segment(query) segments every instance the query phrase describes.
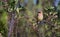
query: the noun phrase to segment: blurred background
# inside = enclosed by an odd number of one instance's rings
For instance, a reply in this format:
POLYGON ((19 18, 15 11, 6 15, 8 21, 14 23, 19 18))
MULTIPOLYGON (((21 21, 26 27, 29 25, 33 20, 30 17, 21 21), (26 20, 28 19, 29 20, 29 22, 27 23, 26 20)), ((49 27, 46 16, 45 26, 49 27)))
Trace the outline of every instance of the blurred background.
POLYGON ((0 37, 60 37, 60 0, 0 0, 0 37))

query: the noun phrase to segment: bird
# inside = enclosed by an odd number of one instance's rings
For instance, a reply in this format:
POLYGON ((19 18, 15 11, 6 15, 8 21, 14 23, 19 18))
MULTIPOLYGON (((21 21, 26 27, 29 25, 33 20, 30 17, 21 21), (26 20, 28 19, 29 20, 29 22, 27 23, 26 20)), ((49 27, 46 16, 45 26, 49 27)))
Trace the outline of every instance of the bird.
POLYGON ((39 11, 38 12, 37 16, 38 14, 37 18, 38 16, 37 20, 37 24, 40 25, 41 24, 42 26, 43 22, 43 11, 41 10, 39 11))
POLYGON ((42 21, 43 19, 43 13, 44 12, 40 11, 38 13, 38 21, 42 21))

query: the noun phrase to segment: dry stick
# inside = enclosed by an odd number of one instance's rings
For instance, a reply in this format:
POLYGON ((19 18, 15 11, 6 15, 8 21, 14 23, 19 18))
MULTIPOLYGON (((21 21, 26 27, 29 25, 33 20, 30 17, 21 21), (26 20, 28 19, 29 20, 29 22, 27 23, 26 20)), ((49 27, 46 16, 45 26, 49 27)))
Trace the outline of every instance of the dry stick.
POLYGON ((20 37, 16 35, 19 35, 18 30, 17 32, 18 28, 18 24, 16 22, 18 21, 16 20, 14 28, 14 37, 20 37))
POLYGON ((15 18, 15 22, 14 25, 15 23, 14 28, 14 32, 13 30, 14 34, 14 37, 20 37, 20 34, 18 29, 19 29, 18 25, 20 24, 18 24, 20 17, 19 19, 19 14, 15 13, 17 14, 14 16, 18 16, 15 18))
POLYGON ((16 27, 16 23, 14 26, 13 33, 13 37, 16 37, 16 32, 17 28, 16 27))
POLYGON ((9 23, 9 28, 8 37, 11 37, 12 31, 13 33, 14 23, 15 22, 14 17, 15 17, 13 13, 11 11, 11 15, 10 12, 8 17, 10 17, 8 23, 9 21, 8 25, 9 23))
POLYGON ((17 21, 17 37, 21 37, 20 34, 19 22, 19 16, 17 19, 18 23, 17 21))
POLYGON ((19 23, 18 25, 19 21, 19 15, 18 13, 17 22, 17 37, 21 37, 20 36, 19 25, 18 27, 19 23))
MULTIPOLYGON (((19 20, 18 22, 19 18, 19 15, 20 14, 16 13, 17 17, 15 19, 15 24, 14 22, 15 26, 14 24, 13 34, 14 32, 14 37, 20 37, 20 34, 18 28, 18 24, 19 20)), ((18 0, 17 4, 14 6, 17 8, 21 7, 20 6, 20 1, 22 0, 18 0)), ((16 11, 15 10, 15 12, 16 12, 16 11)))
MULTIPOLYGON (((8 12, 8 27, 9 25, 8 32, 8 37, 12 37, 12 33, 13 31, 15 20, 14 21, 15 17, 14 19, 15 15, 14 12, 15 14, 14 10, 13 12, 6 11, 8 12)), ((8 5, 7 5, 3 7, 7 7, 5 8, 8 9, 8 5)), ((6 2, 8 2, 8 0, 3 0, 6 2)))
POLYGON ((17 25, 18 21, 19 20, 15 19, 15 24, 14 22, 15 26, 14 24, 13 34, 14 32, 14 37, 17 37, 17 30, 18 26, 17 25))

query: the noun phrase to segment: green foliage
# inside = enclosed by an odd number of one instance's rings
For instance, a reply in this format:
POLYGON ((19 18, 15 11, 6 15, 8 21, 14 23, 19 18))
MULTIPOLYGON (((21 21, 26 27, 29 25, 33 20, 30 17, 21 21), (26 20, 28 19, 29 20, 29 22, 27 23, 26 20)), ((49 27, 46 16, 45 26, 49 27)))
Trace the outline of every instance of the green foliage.
MULTIPOLYGON (((53 35, 53 32, 55 32, 55 35, 56 37, 60 37, 60 19, 57 18, 60 17, 60 4, 58 5, 58 7, 57 7, 57 12, 54 10, 54 7, 52 5, 53 0, 45 0, 43 1, 43 0, 40 0, 38 5, 35 6, 33 5, 33 1, 32 0, 29 0, 29 1, 28 3, 27 6, 24 6, 21 8, 18 7, 16 8, 16 4, 18 3, 18 0, 8 0, 8 2, 7 3, 8 5, 6 7, 9 7, 6 10, 5 7, 3 5, 5 5, 5 3, 1 1, 0 1, 0 32, 3 35, 3 37, 7 37, 7 33, 8 33, 8 25, 7 24, 8 24, 8 20, 9 18, 8 18, 9 15, 8 15, 10 11, 12 13, 12 11, 15 11, 15 12, 13 12, 15 14, 16 19, 13 19, 16 20, 17 19, 17 21, 14 21, 17 22, 18 21, 18 23, 16 24, 17 25, 16 28, 19 28, 16 31, 20 32, 21 37, 24 35, 24 36, 28 36, 28 37, 36 37, 39 36, 40 33, 41 33, 41 35, 43 35, 44 37, 51 37, 53 35), (38 25, 36 21, 37 19, 36 19, 37 17, 36 17, 37 16, 37 9, 43 9, 44 19, 43 19, 43 22, 44 20, 47 20, 48 22, 44 23, 41 25, 41 24, 38 25), (47 20, 48 18, 50 18, 50 20, 47 20), (43 5, 40 4, 43 2, 43 5), (59 12, 59 13, 58 12, 59 12), (16 14, 15 13, 16 13, 16 14), (59 16, 58 16, 59 15, 59 16), (51 17, 51 18, 50 17, 51 17), (34 29, 35 28, 35 29, 34 29)), ((24 3, 23 1, 25 0, 21 0, 20 3, 24 3)), ((14 25, 15 26, 15 24, 14 25)), ((14 32, 13 33, 14 33, 14 32)))
POLYGON ((8 30, 7 23, 7 16, 6 12, 4 12, 1 17, 0 20, 0 33, 4 36, 2 37, 7 37, 7 28, 8 30))

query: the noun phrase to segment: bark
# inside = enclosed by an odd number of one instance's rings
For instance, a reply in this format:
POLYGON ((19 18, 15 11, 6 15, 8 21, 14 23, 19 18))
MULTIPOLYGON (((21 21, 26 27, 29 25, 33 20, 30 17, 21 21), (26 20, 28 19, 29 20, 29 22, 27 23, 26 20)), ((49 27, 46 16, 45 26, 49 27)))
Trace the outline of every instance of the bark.
POLYGON ((14 11, 9 13, 8 14, 8 37, 12 37, 11 34, 12 36, 14 26, 15 24, 14 25, 15 21, 15 12, 14 11))

